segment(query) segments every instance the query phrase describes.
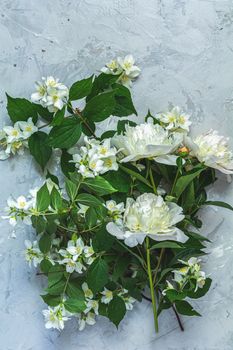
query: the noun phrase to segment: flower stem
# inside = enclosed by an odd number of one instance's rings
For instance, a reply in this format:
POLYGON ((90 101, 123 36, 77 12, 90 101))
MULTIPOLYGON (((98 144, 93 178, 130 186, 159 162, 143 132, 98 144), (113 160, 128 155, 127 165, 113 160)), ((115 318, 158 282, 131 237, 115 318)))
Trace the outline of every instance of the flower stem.
POLYGON ((172 196, 173 196, 176 183, 178 179, 179 173, 180 173, 179 170, 179 168, 176 173, 176 174, 172 187, 170 194, 172 196))
POLYGON ((153 175, 152 170, 152 169, 150 166, 149 173, 150 179, 153 189, 154 193, 157 194, 157 189, 155 184, 153 175))
POLYGON ((146 244, 147 262, 147 269, 149 281, 151 295, 154 318, 154 321, 155 331, 158 332, 158 325, 157 310, 155 298, 155 296, 153 282, 151 267, 150 254, 149 241, 149 237, 146 237, 146 244))
POLYGON ((156 279, 158 272, 161 262, 165 249, 163 247, 160 252, 159 258, 158 261, 155 272, 153 282, 154 285, 156 281, 156 279))

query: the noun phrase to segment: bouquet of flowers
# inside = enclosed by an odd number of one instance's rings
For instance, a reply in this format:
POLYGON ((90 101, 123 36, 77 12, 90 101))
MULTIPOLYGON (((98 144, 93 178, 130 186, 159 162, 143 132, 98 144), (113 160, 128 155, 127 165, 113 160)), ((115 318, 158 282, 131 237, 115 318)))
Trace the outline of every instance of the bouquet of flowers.
POLYGON ((42 297, 48 308, 43 311, 46 328, 63 329, 66 321, 73 317, 77 318, 79 330, 83 330, 86 325, 94 325, 99 314, 106 317, 117 326, 132 307, 144 298, 151 301, 155 328, 158 332, 158 317, 163 310, 172 308, 182 329, 179 315, 200 316, 189 301, 204 296, 211 286, 211 280, 202 270, 200 257, 205 255, 205 243, 209 239, 198 232, 202 224, 197 212, 204 206, 212 205, 233 209, 230 205, 220 201, 214 202, 207 199, 206 188, 216 181, 215 172, 219 171, 230 176, 233 172, 233 155, 227 144, 227 139, 212 130, 193 139, 188 136, 191 123, 189 116, 176 107, 167 112, 155 114, 148 112, 142 124, 135 123, 137 112, 132 101, 130 89, 132 82, 141 71, 135 64, 130 54, 123 59, 119 58, 108 63, 99 74, 76 82, 69 89, 51 76, 36 84, 36 92, 31 95, 31 100, 7 96, 7 111, 14 126, 4 126, 0 133, 0 158, 4 160, 15 154, 22 154, 26 147, 44 172, 45 182, 41 187, 30 190, 28 196, 9 197, 5 216, 13 226, 21 222, 32 225, 37 234, 34 241, 26 241, 25 257, 29 264, 39 269, 38 275, 47 275, 47 286, 42 297), (57 177, 50 173, 49 161, 54 149, 59 156, 61 172, 57 177), (117 119, 116 127, 101 134, 99 125, 108 118, 117 119), (126 118, 133 115, 130 120, 126 118))

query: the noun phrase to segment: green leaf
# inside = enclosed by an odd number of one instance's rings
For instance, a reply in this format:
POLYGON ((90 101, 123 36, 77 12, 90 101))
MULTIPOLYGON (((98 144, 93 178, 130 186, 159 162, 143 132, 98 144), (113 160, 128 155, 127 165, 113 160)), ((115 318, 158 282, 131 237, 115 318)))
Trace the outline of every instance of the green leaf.
POLYGON ((116 133, 116 131, 114 130, 109 130, 105 132, 101 135, 101 140, 108 139, 108 138, 112 138, 116 133))
POLYGON ((53 182, 57 185, 59 186, 59 181, 58 177, 52 174, 47 170, 46 179, 51 179, 52 181, 53 182))
POLYGON ((83 111, 83 117, 95 122, 100 122, 104 120, 110 116, 113 112, 115 105, 114 93, 112 90, 111 92, 107 92, 102 94, 100 94, 94 97, 88 102, 87 103, 83 111))
POLYGON ((81 204, 88 206, 97 207, 102 206, 102 202, 99 200, 94 196, 90 194, 84 193, 82 193, 77 196, 76 201, 81 204))
POLYGON ((40 270, 45 273, 48 273, 52 266, 53 266, 51 262, 49 260, 45 259, 43 259, 40 264, 40 270))
POLYGON ((61 300, 60 296, 55 296, 47 294, 45 295, 41 295, 41 297, 46 304, 50 306, 54 307, 60 304, 61 300))
POLYGON ((115 296, 110 303, 108 309, 108 316, 110 320, 111 321, 118 327, 119 324, 124 317, 126 312, 126 308, 124 300, 120 297, 119 296, 115 296))
POLYGON ((88 95, 87 100, 88 101, 92 98, 105 90, 110 88, 112 84, 114 84, 118 79, 120 75, 113 75, 104 73, 100 73, 99 76, 95 77, 93 84, 92 90, 90 94, 88 95))
POLYGON ((55 148, 64 148, 66 149, 72 147, 79 139, 81 135, 81 125, 78 119, 76 118, 67 118, 63 120, 63 121, 59 126, 55 126, 50 132, 49 137, 49 145, 55 148))
POLYGON ((7 110, 9 115, 11 119, 14 123, 18 121, 26 121, 31 117, 34 123, 38 120, 37 112, 35 109, 34 104, 27 100, 23 98, 14 98, 6 94, 7 98, 7 110))
POLYGON ((102 196, 105 195, 110 194, 117 191, 107 180, 100 176, 96 176, 95 178, 88 178, 84 180, 83 184, 93 191, 98 195, 102 196))
POLYGON ((201 235, 195 232, 187 231, 186 230, 184 231, 185 235, 187 235, 189 237, 202 241, 206 241, 210 242, 210 240, 208 238, 201 235))
POLYGON ((35 109, 39 115, 40 116, 47 121, 50 122, 53 120, 54 113, 50 112, 49 112, 47 108, 41 106, 40 104, 32 103, 35 109))
POLYGON ((59 294, 63 293, 66 283, 67 282, 63 279, 58 282, 54 284, 50 287, 47 288, 46 291, 47 292, 52 295, 61 295, 59 294))
POLYGON ((153 245, 150 249, 152 250, 153 249, 168 248, 175 249, 179 249, 183 248, 183 245, 180 244, 176 242, 170 241, 164 241, 157 243, 153 245))
POLYGON ((120 166, 119 164, 121 170, 122 170, 126 173, 132 176, 132 177, 137 179, 148 186, 152 188, 152 185, 140 174, 135 171, 124 166, 120 164, 120 166))
POLYGON ((44 217, 42 216, 33 216, 31 217, 32 223, 32 225, 35 229, 38 234, 39 234, 45 231, 46 227, 46 221, 44 217))
POLYGON ((187 301, 181 300, 182 301, 177 301, 175 302, 176 308, 179 314, 190 316, 201 316, 198 312, 193 309, 193 308, 187 301))
POLYGON ((69 173, 73 173, 75 170, 75 164, 69 161, 73 160, 73 159, 72 155, 68 153, 65 149, 62 150, 61 161, 61 169, 64 175, 67 177, 69 176, 69 173))
POLYGON ((50 195, 47 186, 46 182, 39 190, 37 193, 36 200, 36 207, 38 212, 42 212, 46 210, 49 207, 50 203, 50 195))
POLYGON ((70 298, 64 302, 65 309, 72 313, 79 313, 85 310, 86 309, 86 305, 84 300, 81 300, 73 298, 70 298))
POLYGON ((173 303, 175 301, 179 300, 183 300, 187 295, 187 293, 185 292, 179 292, 174 289, 170 289, 166 291, 166 295, 169 300, 173 303))
POLYGON ((104 177, 117 191, 125 193, 129 192, 131 185, 131 178, 129 174, 124 172, 123 170, 119 168, 118 171, 108 171, 105 175, 104 173, 104 177))
POLYGON ((102 226, 95 234, 92 241, 93 248, 95 251, 96 252, 106 251, 110 250, 112 246, 115 239, 114 236, 110 235, 107 231, 105 227, 106 226, 102 226))
POLYGON ((233 207, 227 203, 220 201, 207 201, 203 204, 206 205, 211 205, 225 208, 233 211, 233 207))
POLYGON ((205 283, 203 287, 204 288, 198 288, 196 292, 194 291, 189 291, 187 294, 188 297, 194 299, 196 299, 204 296, 208 291, 211 285, 212 281, 210 278, 207 278, 205 281, 205 283))
POLYGON ((87 272, 87 283, 90 289, 95 293, 103 290, 103 288, 106 284, 108 281, 108 266, 106 262, 100 257, 99 257, 91 264, 87 272))
POLYGON ((48 135, 42 131, 38 131, 30 136, 28 142, 29 150, 31 154, 35 159, 41 167, 43 171, 45 167, 52 154, 52 148, 47 144, 48 140, 48 135))
POLYGON ((120 256, 118 257, 114 266, 114 270, 112 276, 113 280, 116 281, 120 278, 124 276, 124 273, 128 267, 131 261, 130 257, 127 255, 123 255, 125 256, 120 256))
POLYGON ((187 175, 181 176, 177 181, 174 188, 174 192, 177 198, 181 197, 180 196, 186 188, 190 183, 192 181, 198 176, 199 176, 202 171, 206 169, 203 166, 203 168, 196 170, 193 172, 187 175))
POLYGON ((77 195, 78 191, 78 185, 70 180, 68 179, 65 180, 66 191, 68 195, 72 202, 73 201, 74 201, 77 195))
POLYGON ((81 99, 89 95, 92 89, 93 83, 93 74, 92 76, 86 79, 81 80, 74 83, 71 87, 69 91, 69 100, 71 101, 81 99))
POLYGON ((85 215, 85 221, 89 229, 93 228, 96 225, 98 217, 97 219, 97 217, 96 208, 92 207, 89 207, 86 212, 85 215))
POLYGON ((74 279, 73 281, 69 281, 67 285, 66 294, 71 298, 80 299, 78 300, 83 300, 85 299, 84 294, 84 293, 76 284, 74 279))
POLYGON ((117 130, 118 134, 123 133, 121 132, 125 132, 125 126, 127 125, 131 126, 135 126, 137 125, 136 123, 129 120, 119 120, 117 126, 117 130))
POLYGON ((129 90, 129 89, 122 85, 118 84, 114 84, 113 88, 114 88, 115 93, 115 97, 116 103, 115 108, 113 113, 114 115, 122 117, 123 116, 127 116, 133 114, 137 115, 137 112, 133 104, 130 91, 129 90))
POLYGON ((39 242, 39 248, 41 251, 41 252, 45 254, 49 252, 51 245, 52 239, 51 241, 51 236, 49 234, 45 233, 44 233, 40 239, 39 242))
POLYGON ((62 266, 58 264, 55 264, 57 265, 53 265, 49 270, 48 275, 48 286, 51 287, 61 281, 63 277, 65 270, 64 271, 64 266, 62 266))
POLYGON ((61 195, 58 190, 54 187, 53 188, 51 192, 51 204, 52 208, 55 208, 53 209, 58 210, 62 208, 62 200, 61 195))
POLYGON ((51 123, 51 126, 57 126, 61 125, 61 124, 63 121, 65 116, 66 106, 65 104, 62 109, 57 111, 55 114, 51 123))

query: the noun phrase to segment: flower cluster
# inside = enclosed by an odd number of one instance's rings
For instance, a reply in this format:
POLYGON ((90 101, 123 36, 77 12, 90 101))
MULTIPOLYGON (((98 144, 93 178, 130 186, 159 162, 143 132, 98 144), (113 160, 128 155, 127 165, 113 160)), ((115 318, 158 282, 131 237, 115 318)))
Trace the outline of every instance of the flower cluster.
POLYGON ((94 325, 96 322, 96 318, 99 314, 99 307, 101 303, 107 305, 112 301, 115 294, 119 297, 124 301, 126 310, 131 311, 136 300, 128 295, 128 290, 124 289, 116 292, 110 290, 106 288, 101 292, 96 295, 94 295, 93 291, 89 288, 87 283, 84 282, 81 287, 84 294, 85 308, 83 312, 77 313, 72 313, 66 310, 64 305, 65 299, 58 305, 54 307, 50 307, 42 312, 44 316, 45 320, 45 327, 49 329, 52 328, 60 330, 64 329, 64 323, 70 319, 73 315, 78 321, 78 328, 80 332, 88 325, 94 325))
POLYGON ((81 148, 75 147, 69 150, 73 157, 73 162, 81 175, 85 178, 91 178, 104 173, 111 170, 118 170, 118 165, 116 157, 117 151, 115 147, 111 147, 110 141, 111 140, 107 139, 101 142, 97 140, 92 138, 84 137, 84 144, 86 145, 79 147, 81 148))
MULTIPOLYGON (((194 292, 196 292, 198 288, 203 288, 206 282, 206 275, 204 271, 201 271, 201 267, 200 265, 201 259, 199 259, 195 257, 192 257, 186 261, 180 260, 178 261, 184 265, 183 267, 179 269, 173 270, 174 276, 173 280, 178 288, 179 291, 183 291, 186 286, 190 283, 194 283, 195 287, 194 292)), ((164 295, 166 295, 166 291, 169 290, 175 289, 175 287, 168 280, 167 282, 167 287, 163 292, 164 295)))
POLYGON ((59 79, 55 79, 54 77, 50 76, 46 77, 48 78, 42 77, 42 82, 36 82, 36 92, 31 95, 31 100, 34 102, 39 103, 44 107, 49 108, 47 109, 51 112, 55 112, 62 109, 64 104, 66 104, 69 92, 68 88, 63 84, 59 82, 59 79))
POLYGON ((0 132, 0 160, 4 160, 10 157, 11 154, 15 155, 16 154, 24 154, 24 148, 29 146, 28 145, 27 139, 34 133, 37 132, 38 129, 34 124, 31 117, 26 121, 20 121, 16 122, 13 126, 5 126, 0 132))
POLYGON ((135 61, 132 55, 128 55, 124 57, 126 58, 117 57, 119 58, 113 60, 106 64, 107 65, 100 70, 106 74, 119 75, 119 77, 118 82, 125 86, 130 87, 132 84, 132 80, 133 80, 138 77, 141 71, 140 68, 135 65, 135 61))
POLYGON ((146 193, 141 195, 135 200, 132 198, 127 198, 126 207, 124 213, 122 225, 117 222, 109 222, 106 227, 109 233, 115 236, 119 239, 124 239, 125 244, 131 247, 133 247, 143 242, 146 236, 148 236, 154 240, 160 241, 167 240, 176 240, 182 242, 186 242, 187 238, 183 232, 178 228, 175 225, 184 219, 183 210, 175 203, 169 202, 165 202, 162 197, 151 193, 146 193))
POLYGON ((28 198, 25 197, 21 195, 16 200, 11 197, 7 200, 7 205, 8 205, 5 209, 7 215, 2 217, 4 219, 8 219, 10 224, 14 226, 19 222, 23 222, 28 225, 32 224, 31 223, 31 217, 35 211, 36 199, 37 188, 36 188, 29 191, 30 194, 29 194, 28 198))
POLYGON ((179 132, 185 132, 185 133, 189 132, 189 128, 192 123, 189 118, 190 118, 190 116, 182 112, 180 108, 177 106, 170 111, 166 113, 161 113, 157 115, 156 114, 156 119, 160 121, 165 127, 168 130, 172 132, 176 131, 179 132))
POLYGON ((61 265, 65 265, 67 273, 78 272, 80 275, 85 269, 86 271, 86 265, 89 265, 94 261, 95 257, 95 253, 91 244, 89 246, 85 246, 83 241, 82 238, 75 239, 75 238, 69 241, 68 240, 67 248, 65 249, 60 249, 59 252, 60 256, 61 254, 62 259, 57 262, 61 265))

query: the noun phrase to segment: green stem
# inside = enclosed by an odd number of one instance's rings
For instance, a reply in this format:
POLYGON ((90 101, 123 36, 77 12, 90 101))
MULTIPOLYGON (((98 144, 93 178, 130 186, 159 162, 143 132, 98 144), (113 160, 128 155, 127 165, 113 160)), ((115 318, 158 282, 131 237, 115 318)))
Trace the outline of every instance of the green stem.
POLYGON ((173 196, 176 183, 178 179, 179 173, 179 168, 176 173, 176 174, 172 187, 170 194, 172 196, 173 196))
POLYGON ((153 171, 152 173, 152 168, 150 167, 149 173, 150 179, 153 189, 154 193, 157 194, 157 190, 156 186, 154 182, 153 171))
POLYGON ((154 276, 153 281, 153 285, 155 284, 158 272, 161 262, 165 249, 166 248, 162 248, 160 252, 160 253, 157 265, 156 267, 154 276))
POLYGON ((146 237, 146 244, 147 262, 147 269, 149 281, 151 295, 152 303, 153 310, 154 320, 155 331, 158 332, 158 325, 157 310, 155 298, 154 288, 153 283, 151 267, 150 255, 149 238, 150 237, 146 237))

